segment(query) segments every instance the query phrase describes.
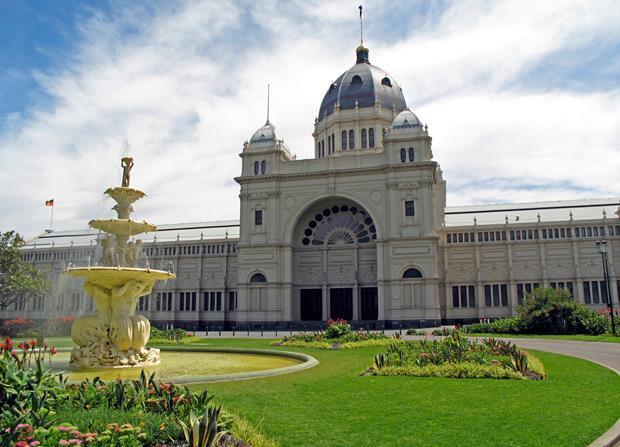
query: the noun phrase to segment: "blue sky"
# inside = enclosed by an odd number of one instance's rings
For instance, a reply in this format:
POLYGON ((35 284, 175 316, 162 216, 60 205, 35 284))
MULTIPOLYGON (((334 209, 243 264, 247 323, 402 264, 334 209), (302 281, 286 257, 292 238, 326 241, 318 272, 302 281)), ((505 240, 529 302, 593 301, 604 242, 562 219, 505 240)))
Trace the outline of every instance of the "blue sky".
MULTIPOLYGON (((31 1, 1 0, 0 7, 0 212, 5 226, 33 236, 47 226, 48 210, 41 206, 45 199, 56 198, 56 228, 82 228, 90 218, 110 215, 108 204, 99 193, 117 182, 120 170, 117 161, 124 140, 128 140, 136 159, 135 182, 153 198, 140 205, 141 215, 160 223, 238 218, 237 187, 232 178, 240 173, 240 146, 264 120, 266 83, 272 84, 272 120, 292 152, 303 158, 312 157, 312 123, 326 87, 354 62, 354 50, 359 40, 358 1, 209 2, 31 1), (7 186, 20 181, 30 185, 19 192, 7 186)), ((391 73, 402 86, 410 108, 430 127, 435 158, 442 165, 448 184, 448 205, 618 196, 620 160, 620 8, 612 1, 412 1, 389 4, 377 0, 365 3, 365 42, 370 48, 370 61, 391 73)))

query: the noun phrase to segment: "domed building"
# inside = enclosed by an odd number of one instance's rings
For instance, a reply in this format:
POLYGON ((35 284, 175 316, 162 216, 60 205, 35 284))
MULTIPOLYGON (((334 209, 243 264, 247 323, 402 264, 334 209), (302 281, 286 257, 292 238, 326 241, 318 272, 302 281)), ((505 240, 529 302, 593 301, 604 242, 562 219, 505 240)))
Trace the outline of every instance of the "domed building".
MULTIPOLYGON (((566 289, 579 301, 600 310, 620 295, 620 210, 618 199, 459 207, 446 207, 446 186, 440 166, 434 158, 427 126, 409 109, 400 85, 390 74, 370 63, 369 49, 362 44, 357 48, 355 64, 327 86, 314 123, 314 159, 297 160, 278 136, 275 125, 268 120, 243 144, 241 175, 235 179, 240 188, 240 221, 160 225, 156 233, 142 236, 145 262, 156 268, 174 267, 178 278, 157 285, 151 295, 141 298, 139 308, 155 325, 202 329, 319 328, 329 319, 344 318, 357 327, 376 328, 424 327, 512 315, 528 293, 540 286, 566 289), (611 287, 606 287, 596 241, 605 238, 609 246, 611 287)), ((85 264, 95 258, 98 234, 88 230, 47 232, 34 239, 23 249, 23 258, 46 270, 57 287, 49 296, 0 310, 0 320, 27 315, 35 320, 92 312, 92 301, 83 298, 81 284, 61 274, 68 264, 85 264)))

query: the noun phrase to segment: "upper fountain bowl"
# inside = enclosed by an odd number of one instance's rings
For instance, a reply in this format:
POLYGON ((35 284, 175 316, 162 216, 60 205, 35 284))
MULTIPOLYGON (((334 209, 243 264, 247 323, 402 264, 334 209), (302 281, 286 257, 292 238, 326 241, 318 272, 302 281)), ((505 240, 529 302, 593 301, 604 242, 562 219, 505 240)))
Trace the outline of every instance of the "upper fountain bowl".
POLYGON ((103 193, 108 195, 112 198, 118 203, 123 203, 130 204, 146 196, 144 192, 133 188, 125 187, 113 187, 108 189, 103 193))

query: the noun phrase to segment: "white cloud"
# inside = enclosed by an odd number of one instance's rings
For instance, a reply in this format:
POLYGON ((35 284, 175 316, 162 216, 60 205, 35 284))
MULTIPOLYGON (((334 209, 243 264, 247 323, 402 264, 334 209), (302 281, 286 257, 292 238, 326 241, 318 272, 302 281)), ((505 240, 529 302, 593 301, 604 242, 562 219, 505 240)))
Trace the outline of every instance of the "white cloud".
MULTIPOLYGON (((242 143, 265 121, 266 83, 272 84, 272 120, 292 151, 303 158, 312 156, 312 123, 328 83, 353 63, 357 41, 357 3, 328 2, 300 3, 255 3, 191 2, 146 12, 142 7, 121 5, 110 17, 98 14, 82 24, 79 44, 62 71, 39 74, 38 80, 52 100, 53 106, 10 117, 11 123, 0 137, 0 212, 3 229, 14 228, 30 236, 46 228, 49 210, 42 206, 45 199, 56 198, 56 228, 81 228, 92 217, 110 216, 112 204, 101 195, 105 188, 120 181, 119 159, 123 139, 129 139, 136 162, 131 181, 150 196, 136 205, 136 218, 162 223, 238 218, 238 189, 232 178, 239 174, 242 143)), ((408 30, 409 17, 403 14, 403 37, 389 44, 367 34, 373 62, 392 73, 403 87, 410 105, 431 128, 435 157, 446 171, 450 205, 500 198, 510 201, 608 195, 618 190, 619 91, 583 94, 569 91, 512 90, 508 87, 525 71, 553 53, 594 43, 599 39, 618 39, 620 17, 612 2, 469 2, 452 4, 435 25, 408 30), (545 178, 554 182, 551 190, 508 188, 505 183, 469 186, 490 176, 516 178, 535 183, 545 178), (577 191, 566 182, 584 187, 584 192, 577 191)), ((368 20, 384 20, 381 2, 370 3, 368 20)))

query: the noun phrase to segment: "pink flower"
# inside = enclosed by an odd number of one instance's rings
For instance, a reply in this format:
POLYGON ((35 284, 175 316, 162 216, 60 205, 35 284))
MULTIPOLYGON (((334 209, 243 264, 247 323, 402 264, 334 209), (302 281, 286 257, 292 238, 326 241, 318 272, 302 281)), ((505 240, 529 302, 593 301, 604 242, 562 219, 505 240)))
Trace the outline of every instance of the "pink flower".
POLYGON ((15 443, 15 447, 28 447, 28 443, 25 441, 19 441, 15 443))
POLYGON ((35 447, 40 445, 41 443, 38 441, 32 441, 30 444, 31 447, 35 447))
POLYGON ((69 446, 70 444, 70 442, 66 440, 60 440, 59 443, 59 445, 64 446, 69 446))
POLYGON ((35 346, 36 348, 37 341, 34 339, 30 339, 28 343, 29 343, 30 347, 34 348, 35 346))
POLYGON ((52 347, 50 350, 50 354, 53 355, 54 355, 58 352, 56 347, 52 347))
POLYGON ((71 430, 71 428, 61 425, 57 427, 58 430, 63 432, 67 432, 71 430))

